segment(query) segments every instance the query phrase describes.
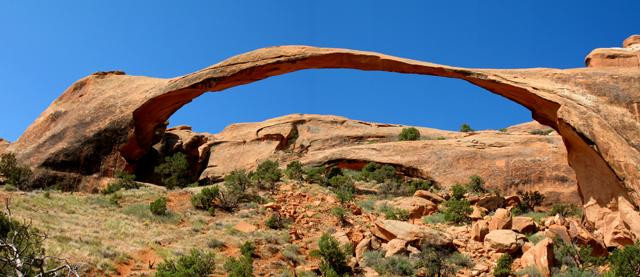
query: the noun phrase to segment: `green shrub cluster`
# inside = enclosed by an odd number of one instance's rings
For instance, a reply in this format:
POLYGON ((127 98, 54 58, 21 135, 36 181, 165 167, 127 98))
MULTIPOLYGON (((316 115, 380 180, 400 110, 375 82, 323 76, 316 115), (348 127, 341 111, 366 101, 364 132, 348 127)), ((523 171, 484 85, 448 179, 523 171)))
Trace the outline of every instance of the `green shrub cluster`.
POLYGON ((167 213, 167 198, 165 197, 161 197, 150 203, 149 207, 152 214, 157 215, 166 215, 167 213))
POLYGON ((450 188, 451 192, 451 199, 458 200, 464 199, 467 192, 467 188, 464 186, 460 184, 455 184, 450 188))
POLYGON ((469 201, 465 199, 450 199, 444 203, 445 209, 443 212, 445 220, 456 224, 460 224, 465 223, 469 221, 469 215, 473 210, 469 201))
POLYGON ((293 162, 288 163, 285 171, 285 175, 291 180, 298 181, 303 181, 305 172, 304 172, 302 164, 298 161, 293 161, 293 162))
POLYGON ((119 172, 115 174, 117 178, 114 182, 108 184, 108 185, 105 189, 101 191, 104 194, 111 194, 123 189, 126 190, 133 189, 137 189, 141 186, 135 180, 136 176, 125 172, 119 172))
POLYGON ((362 168, 362 176, 365 180, 370 181, 374 181, 378 183, 383 183, 387 180, 395 181, 397 178, 396 171, 394 167, 390 165, 381 165, 377 163, 371 162, 362 168))
POLYGON ((212 254, 199 251, 200 250, 193 249, 189 255, 180 256, 176 261, 176 259, 166 260, 157 267, 156 277, 172 277, 176 276, 185 277, 201 277, 208 276, 215 270, 214 255, 212 254))
POLYGON ((385 258, 383 253, 379 251, 368 251, 363 254, 363 261, 364 265, 372 268, 382 276, 414 276, 420 270, 424 270, 424 276, 455 276, 456 272, 464 267, 469 268, 473 266, 473 263, 469 257, 458 252, 451 248, 443 247, 435 247, 428 244, 422 244, 420 253, 411 257, 400 255, 396 255, 385 258))
POLYGON ((403 209, 396 208, 390 206, 385 203, 378 208, 378 211, 385 215, 385 219, 396 220, 407 221, 409 218, 409 212, 403 209))
POLYGON ((331 214, 336 217, 341 225, 345 223, 347 214, 344 208, 342 207, 335 207, 331 209, 331 214))
POLYGON ((192 205, 197 209, 206 210, 212 213, 214 208, 220 208, 226 211, 232 211, 237 208, 240 203, 251 199, 251 198, 247 191, 252 184, 247 174, 243 171, 233 171, 225 177, 224 186, 224 191, 217 185, 207 188, 203 188, 200 193, 193 195, 191 199, 192 205))
POLYGON ((420 134, 419 130, 413 127, 408 127, 410 128, 403 128, 398 138, 401 141, 414 141, 419 140, 421 135, 420 134))
POLYGON ((513 275, 511 268, 512 262, 513 264, 513 258, 507 253, 503 253, 499 258, 493 272, 493 276, 496 277, 509 277, 513 275))
POLYGON ((617 249, 611 254, 609 258, 610 266, 610 270, 606 276, 637 276, 638 272, 640 272, 640 242, 636 242, 635 244, 631 245, 627 245, 623 248, 617 249))
POLYGON ((256 185, 261 189, 267 189, 273 193, 277 188, 278 183, 282 177, 282 170, 279 169, 279 165, 276 161, 267 160, 259 164, 255 172, 251 174, 251 179, 255 181, 256 185))
POLYGON ((465 123, 464 122, 461 126, 459 131, 461 132, 470 133, 468 132, 473 132, 475 131, 469 124, 465 123))
POLYGON ((231 258, 224 264, 224 268, 227 272, 229 277, 253 277, 253 256, 255 251, 255 247, 252 242, 246 241, 248 242, 243 243, 240 248, 242 256, 238 258, 231 258))
POLYGON ((354 182, 350 177, 342 175, 338 175, 329 179, 329 183, 333 189, 336 196, 342 205, 343 204, 352 201, 356 192, 356 188, 354 182))
POLYGON ((551 210, 549 214, 554 215, 559 214, 564 217, 569 217, 573 216, 576 217, 580 217, 582 216, 582 212, 580 208, 576 205, 574 204, 569 204, 559 203, 553 205, 551 210))
POLYGON ((470 192, 475 193, 486 193, 488 189, 484 188, 485 182, 480 176, 477 175, 473 175, 469 177, 469 182, 467 183, 467 187, 470 192))
POLYGON ((313 256, 319 256, 321 260, 320 270, 323 274, 323 276, 343 276, 352 272, 346 261, 346 254, 340 246, 338 241, 330 235, 325 233, 321 237, 318 243, 319 248, 313 252, 313 256))
POLYGON ((188 186, 191 182, 192 176, 190 176, 189 165, 186 155, 184 153, 178 152, 171 156, 167 156, 162 164, 156 166, 154 170, 161 178, 162 182, 168 189, 172 189, 178 187, 184 187, 188 186))
POLYGON ((595 275, 597 271, 597 267, 602 265, 607 262, 605 257, 596 257, 591 255, 592 251, 590 246, 576 246, 571 243, 566 243, 560 238, 555 238, 553 242, 554 262, 554 276, 558 275, 577 276, 572 274, 580 273, 579 276, 588 276, 595 275))
POLYGON ((4 177, 6 185, 11 185, 21 190, 29 190, 33 189, 33 181, 32 183, 33 174, 31 170, 28 166, 20 164, 13 153, 5 153, 0 156, 0 175, 4 177))
POLYGON ((518 194, 521 198, 521 202, 511 210, 514 215, 518 215, 534 211, 534 209, 542 204, 544 200, 544 196, 540 192, 536 191, 530 192, 525 192, 519 191, 518 194))
POLYGON ((273 215, 269 216, 265 222, 265 224, 268 228, 276 230, 284 228, 284 223, 280 215, 278 214, 271 214, 273 215))
POLYGON ((529 132, 530 134, 535 135, 548 135, 554 131, 553 129, 549 129, 543 130, 537 129, 529 132))

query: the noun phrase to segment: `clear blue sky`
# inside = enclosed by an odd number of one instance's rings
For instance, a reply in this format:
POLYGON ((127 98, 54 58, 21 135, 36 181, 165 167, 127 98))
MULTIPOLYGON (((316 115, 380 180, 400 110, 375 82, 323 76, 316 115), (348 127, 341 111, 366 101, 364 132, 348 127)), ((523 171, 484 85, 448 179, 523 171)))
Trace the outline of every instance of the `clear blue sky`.
MULTIPOLYGON (((542 67, 570 68, 583 66, 583 59, 590 50, 597 47, 619 46, 624 38, 640 31, 640 1, 563 1, 306 1, 302 0, 282 1, 113 1, 1 1, 0 7, 0 136, 13 141, 62 92, 77 79, 97 71, 121 69, 131 75, 170 77, 186 74, 218 62, 230 56, 261 47, 290 44, 300 44, 368 50, 455 66, 505 68, 542 67)), ((256 121, 291 113, 335 114, 361 120, 416 125, 455 130, 465 121, 477 129, 498 128, 531 120, 530 112, 504 99, 461 81, 422 76, 348 70, 309 70, 277 77, 216 93, 209 93, 186 106, 171 118, 171 125, 189 124, 199 131, 217 132, 232 122, 256 121)))

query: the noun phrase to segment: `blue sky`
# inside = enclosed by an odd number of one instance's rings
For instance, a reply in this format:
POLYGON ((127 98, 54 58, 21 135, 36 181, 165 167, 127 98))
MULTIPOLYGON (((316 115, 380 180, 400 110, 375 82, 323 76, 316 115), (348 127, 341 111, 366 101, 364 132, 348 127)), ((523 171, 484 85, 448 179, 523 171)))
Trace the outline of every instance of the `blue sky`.
MULTIPOLYGON (((61 93, 76 80, 97 71, 122 70, 131 75, 170 77, 186 74, 240 53, 267 46, 296 44, 369 50, 416 59, 458 66, 502 68, 551 67, 563 68, 582 67, 584 57, 595 47, 619 46, 627 36, 640 32, 640 0, 616 1, 613 6, 604 1, 308 1, 301 0, 283 1, 145 1, 1 1, 0 9, 0 137, 13 140, 61 93)), ((506 100, 462 81, 423 76, 349 70, 310 70, 290 74, 200 97, 176 113, 171 119, 171 125, 188 124, 198 131, 218 132, 229 123, 260 120, 291 113, 335 114, 362 120, 424 126, 454 130, 465 122, 477 129, 498 128, 531 120, 530 112, 506 100)))

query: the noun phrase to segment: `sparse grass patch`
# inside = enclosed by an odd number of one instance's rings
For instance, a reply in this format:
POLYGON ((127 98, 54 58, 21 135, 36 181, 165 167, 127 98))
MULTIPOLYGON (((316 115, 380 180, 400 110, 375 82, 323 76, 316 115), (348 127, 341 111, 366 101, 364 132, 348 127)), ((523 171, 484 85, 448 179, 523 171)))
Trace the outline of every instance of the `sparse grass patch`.
POLYGON ((439 224, 444 223, 446 222, 445 215, 445 214, 438 212, 437 212, 430 215, 426 216, 423 217, 422 220, 425 224, 439 224))

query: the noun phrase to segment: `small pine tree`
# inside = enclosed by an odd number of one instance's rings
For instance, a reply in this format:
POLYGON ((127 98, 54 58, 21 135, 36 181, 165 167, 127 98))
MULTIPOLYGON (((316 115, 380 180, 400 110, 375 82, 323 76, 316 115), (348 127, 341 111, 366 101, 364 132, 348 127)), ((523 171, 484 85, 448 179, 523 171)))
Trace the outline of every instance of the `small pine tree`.
POLYGON ((341 276, 351 272, 346 262, 346 256, 340 246, 338 241, 330 235, 325 233, 321 237, 318 243, 319 248, 314 254, 320 256, 322 260, 320 267, 320 271, 326 276, 334 274, 337 274, 333 276, 341 276))
POLYGON ((189 165, 185 154, 179 152, 171 156, 165 157, 165 161, 154 169, 155 173, 161 175, 163 184, 169 189, 172 189, 176 187, 183 187, 187 186, 190 182, 189 165))
POLYGON ((298 181, 302 181, 304 176, 304 173, 302 164, 298 161, 293 161, 288 164, 286 169, 285 172, 286 176, 291 180, 298 181))

